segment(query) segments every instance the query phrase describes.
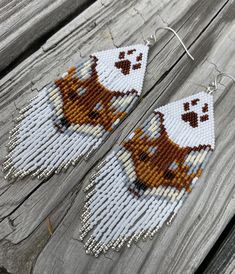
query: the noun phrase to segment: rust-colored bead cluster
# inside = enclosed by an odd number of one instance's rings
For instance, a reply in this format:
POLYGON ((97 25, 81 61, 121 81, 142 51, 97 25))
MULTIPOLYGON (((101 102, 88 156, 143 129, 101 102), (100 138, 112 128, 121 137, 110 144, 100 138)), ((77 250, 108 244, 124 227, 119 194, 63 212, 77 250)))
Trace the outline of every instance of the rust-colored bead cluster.
POLYGON ((5 178, 12 179, 22 178, 28 175, 42 179, 66 169, 71 165, 75 165, 83 155, 88 157, 105 139, 126 116, 135 104, 142 89, 143 81, 147 60, 147 55, 148 47, 138 44, 135 48, 129 47, 104 51, 92 54, 87 61, 77 66, 72 67, 58 79, 41 90, 38 96, 32 100, 28 106, 21 111, 21 115, 17 120, 18 124, 12 131, 9 143, 9 152, 4 163, 4 170, 7 171, 5 178), (139 67, 134 69, 131 62, 135 62, 139 67), (117 65, 121 58, 123 62, 117 65), (122 66, 128 63, 130 67, 122 66), (127 56, 132 57, 127 60, 127 56))
POLYGON ((128 247, 140 238, 153 237, 165 222, 170 224, 200 176, 214 148, 214 134, 213 121, 212 98, 203 92, 197 95, 187 98, 181 101, 170 104, 157 109, 145 122, 143 126, 138 128, 125 139, 119 147, 108 155, 87 187, 88 193, 82 217, 81 241, 91 231, 91 235, 84 245, 87 253, 97 256, 111 248, 118 250, 126 243, 128 247), (195 127, 193 115, 189 114, 190 119, 184 119, 183 114, 191 112, 197 113, 197 118, 207 115, 208 119, 204 121, 197 120, 197 127, 195 127), (206 125, 206 131, 202 128, 206 125))

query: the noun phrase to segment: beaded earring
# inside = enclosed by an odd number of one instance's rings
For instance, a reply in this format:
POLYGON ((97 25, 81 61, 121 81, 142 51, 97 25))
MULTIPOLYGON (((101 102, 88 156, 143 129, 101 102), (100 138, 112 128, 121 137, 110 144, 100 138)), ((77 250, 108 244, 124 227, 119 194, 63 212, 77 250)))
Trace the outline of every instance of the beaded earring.
POLYGON ((206 92, 201 92, 194 95, 158 108, 153 112, 143 125, 130 134, 117 148, 110 153, 98 167, 97 173, 92 176, 90 183, 85 189, 87 195, 83 213, 81 217, 82 225, 80 232, 80 239, 83 240, 89 233, 90 237, 85 243, 86 253, 97 256, 101 253, 105 253, 110 247, 118 251, 125 243, 129 248, 131 243, 141 238, 152 238, 165 223, 170 224, 172 220, 195 185, 203 170, 215 146, 213 102, 212 92, 217 89, 217 81, 224 74, 220 74, 208 88, 206 92))
MULTIPOLYGON (((7 173, 5 178, 12 179, 22 178, 28 175, 42 179, 66 169, 71 165, 75 165, 83 155, 87 156, 93 151, 98 148, 104 140, 127 115, 133 108, 141 93, 146 68, 148 52, 151 42, 156 41, 156 33, 143 45, 135 45, 103 51, 92 54, 88 60, 81 64, 70 69, 59 78, 41 90, 36 98, 32 99, 28 106, 20 111, 21 116, 17 118, 18 123, 10 132, 8 147, 9 152, 3 165, 4 169, 7 173)), ((189 54, 182 42, 173 29, 165 28, 173 31, 189 54)))

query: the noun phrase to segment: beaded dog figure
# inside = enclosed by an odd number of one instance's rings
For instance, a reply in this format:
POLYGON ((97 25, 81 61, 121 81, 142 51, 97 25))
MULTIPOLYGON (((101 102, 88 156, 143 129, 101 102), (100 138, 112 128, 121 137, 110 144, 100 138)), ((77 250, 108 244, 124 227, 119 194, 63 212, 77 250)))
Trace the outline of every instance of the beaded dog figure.
POLYGON ((184 187, 189 192, 191 191, 190 184, 193 178, 201 176, 201 169, 199 169, 195 172, 189 173, 190 166, 184 165, 184 159, 191 153, 197 150, 203 152, 208 146, 200 146, 194 149, 188 147, 184 148, 179 146, 170 140, 162 122, 163 116, 160 112, 156 113, 157 121, 160 122, 159 133, 159 138, 152 138, 141 129, 137 129, 134 133, 133 138, 123 143, 124 148, 131 153, 137 178, 134 185, 133 193, 138 196, 139 194, 135 189, 145 191, 148 187, 151 188, 157 187, 161 185, 174 187, 181 191, 184 187))
POLYGON ((75 165, 83 155, 87 155, 99 147, 102 142, 131 110, 138 99, 142 89, 144 76, 147 62, 148 46, 142 45, 136 45, 127 47, 119 48, 98 52, 91 55, 89 60, 76 67, 73 67, 60 78, 50 85, 46 86, 31 103, 20 112, 22 115, 17 119, 19 123, 16 126, 10 133, 9 152, 3 165, 4 170, 8 171, 5 178, 13 179, 22 178, 29 174, 36 176, 40 179, 45 178, 56 172, 67 169, 71 164, 75 165))
POLYGON ((117 121, 123 119, 126 114, 122 109, 116 108, 114 102, 119 101, 125 96, 129 96, 131 100, 138 93, 134 89, 125 93, 118 91, 111 91, 100 83, 96 69, 97 58, 93 57, 94 61, 91 66, 91 75, 85 79, 76 76, 76 68, 74 67, 69 70, 67 75, 63 78, 55 81, 56 86, 60 88, 60 94, 62 101, 63 116, 60 121, 60 124, 56 124, 56 127, 60 130, 68 128, 71 124, 78 125, 89 124, 95 126, 100 125, 107 131, 112 131, 113 127, 117 121), (94 86, 96 91, 94 93, 94 86))
POLYGON ((91 235, 85 244, 86 251, 97 256, 102 252, 106 252, 111 247, 118 250, 126 241, 129 247, 133 240, 137 240, 141 237, 152 237, 164 223, 175 215, 201 175, 207 161, 214 148, 214 131, 213 100, 211 95, 203 92, 169 104, 155 110, 142 127, 138 128, 133 132, 112 152, 106 158, 86 189, 89 191, 82 218, 81 240, 91 231, 91 235))

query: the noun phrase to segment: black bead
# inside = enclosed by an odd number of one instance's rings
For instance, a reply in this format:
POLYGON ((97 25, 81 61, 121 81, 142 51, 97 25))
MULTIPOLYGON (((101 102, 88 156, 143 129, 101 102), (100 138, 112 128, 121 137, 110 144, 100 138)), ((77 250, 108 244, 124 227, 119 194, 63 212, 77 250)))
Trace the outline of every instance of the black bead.
POLYGON ((174 179, 175 175, 172 171, 168 170, 164 173, 164 178, 169 180, 174 179))
POLYGON ((71 91, 68 93, 69 98, 73 101, 78 98, 78 96, 77 92, 71 91))
POLYGON ((142 189, 144 191, 148 188, 143 182, 138 179, 137 178, 134 182, 134 183, 136 187, 139 191, 142 189))
POLYGON ((90 117, 88 118, 95 119, 99 114, 99 113, 95 111, 91 111, 93 112, 90 112, 88 116, 90 117))
POLYGON ((139 159, 142 161, 146 160, 148 158, 148 154, 145 152, 141 152, 139 156, 139 159))
POLYGON ((69 127, 69 123, 65 117, 63 117, 60 119, 62 126, 65 126, 66 128, 69 127))

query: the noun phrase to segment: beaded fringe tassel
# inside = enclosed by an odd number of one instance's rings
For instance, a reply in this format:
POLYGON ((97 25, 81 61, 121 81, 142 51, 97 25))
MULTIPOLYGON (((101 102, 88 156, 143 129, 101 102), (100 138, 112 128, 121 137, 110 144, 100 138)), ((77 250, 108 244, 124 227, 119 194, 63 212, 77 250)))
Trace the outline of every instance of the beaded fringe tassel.
POLYGON ((139 127, 125 139, 122 144, 112 151, 100 165, 96 174, 91 178, 91 182, 84 190, 88 192, 82 216, 82 225, 80 237, 82 241, 89 233, 90 237, 85 242, 86 253, 98 256, 101 252, 105 253, 110 247, 118 251, 125 243, 129 248, 133 241, 140 239, 152 238, 164 223, 170 224, 172 220, 193 188, 198 178, 201 174, 214 148, 214 124, 212 96, 204 92, 197 94, 156 109, 140 129, 139 127))
POLYGON ((3 165, 4 169, 7 173, 5 178, 12 179, 22 178, 29 174, 36 176, 40 179, 46 178, 50 175, 67 169, 71 164, 75 165, 84 154, 89 155, 93 150, 97 149, 100 144, 130 111, 141 93, 147 60, 148 47, 143 45, 136 45, 127 47, 102 51, 91 55, 89 60, 80 65, 73 67, 60 78, 40 91, 38 96, 32 99, 29 105, 20 111, 21 116, 17 120, 18 123, 10 133, 8 148, 9 152, 3 165))

